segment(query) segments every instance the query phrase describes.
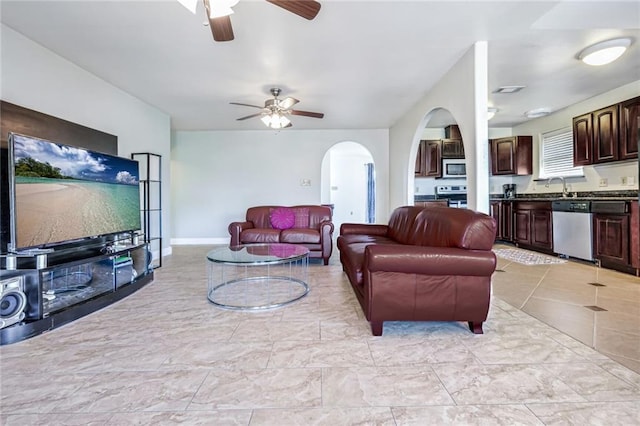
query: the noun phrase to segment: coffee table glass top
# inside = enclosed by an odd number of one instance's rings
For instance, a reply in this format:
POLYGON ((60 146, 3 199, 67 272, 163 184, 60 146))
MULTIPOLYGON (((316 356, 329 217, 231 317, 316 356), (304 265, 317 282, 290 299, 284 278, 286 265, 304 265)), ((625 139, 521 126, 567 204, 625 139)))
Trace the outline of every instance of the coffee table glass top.
POLYGON ((308 248, 298 245, 273 243, 275 244, 250 244, 231 247, 223 247, 212 250, 207 254, 207 259, 212 262, 220 263, 253 265, 282 263, 284 261, 293 261, 305 257, 309 252, 308 248))

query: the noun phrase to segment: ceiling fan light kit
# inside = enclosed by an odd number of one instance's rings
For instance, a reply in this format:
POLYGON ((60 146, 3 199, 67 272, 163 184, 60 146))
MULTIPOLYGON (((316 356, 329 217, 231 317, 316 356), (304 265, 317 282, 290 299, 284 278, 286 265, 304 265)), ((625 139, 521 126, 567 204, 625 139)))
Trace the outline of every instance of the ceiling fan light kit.
MULTIPOLYGON (((232 7, 238 4, 239 0, 202 0, 204 5, 211 29, 214 40, 220 42, 234 40, 234 35, 230 15, 234 13, 232 7)), ((308 20, 314 19, 321 7, 320 3, 314 0, 265 0, 268 2, 308 20)), ((198 0, 176 0, 195 15, 198 0)))
POLYGON ((323 118, 325 114, 313 112, 290 109, 300 101, 292 97, 288 97, 281 99, 278 97, 281 92, 280 88, 272 88, 270 91, 274 98, 266 100, 263 107, 255 105, 235 102, 229 102, 233 105, 246 106, 261 109, 261 112, 238 118, 237 121, 242 121, 251 118, 260 117, 264 124, 269 127, 275 129, 287 128, 293 126, 287 115, 297 115, 315 118, 323 118))
POLYGON ((622 38, 611 39, 594 44, 582 50, 578 55, 578 59, 589 65, 596 66, 606 65, 614 61, 624 54, 624 53, 631 44, 631 38, 626 37, 622 38))

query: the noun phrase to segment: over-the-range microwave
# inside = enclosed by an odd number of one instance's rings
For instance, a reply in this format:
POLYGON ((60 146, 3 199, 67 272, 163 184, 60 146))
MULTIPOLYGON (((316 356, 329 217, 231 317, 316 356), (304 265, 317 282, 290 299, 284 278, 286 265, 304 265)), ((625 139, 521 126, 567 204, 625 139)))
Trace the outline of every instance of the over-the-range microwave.
POLYGON ((455 178, 462 179, 466 178, 466 163, 464 158, 462 159, 442 159, 442 178, 455 178))

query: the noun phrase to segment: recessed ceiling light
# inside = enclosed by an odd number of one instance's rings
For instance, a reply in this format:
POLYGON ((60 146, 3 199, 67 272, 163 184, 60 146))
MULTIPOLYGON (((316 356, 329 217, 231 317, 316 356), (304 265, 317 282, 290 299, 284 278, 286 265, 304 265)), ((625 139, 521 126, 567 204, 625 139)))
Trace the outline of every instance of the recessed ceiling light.
POLYGON ((538 109, 533 109, 526 112, 523 114, 528 118, 537 118, 549 115, 552 111, 548 108, 536 108, 538 109))
POLYGON ((631 44, 631 38, 618 38, 597 43, 584 49, 578 54, 577 58, 585 63, 589 65, 598 66, 607 64, 613 62, 621 56, 631 44))
POLYGON ((520 86, 514 85, 516 86, 502 86, 495 90, 493 93, 508 93, 506 94, 514 93, 518 92, 526 87, 527 86, 520 86))

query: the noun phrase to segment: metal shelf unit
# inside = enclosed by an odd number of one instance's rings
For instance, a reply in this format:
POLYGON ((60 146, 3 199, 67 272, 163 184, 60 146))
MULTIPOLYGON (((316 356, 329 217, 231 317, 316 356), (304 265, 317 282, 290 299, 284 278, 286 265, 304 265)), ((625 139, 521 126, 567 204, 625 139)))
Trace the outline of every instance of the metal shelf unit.
POLYGON ((161 177, 162 157, 158 154, 145 152, 131 153, 131 158, 138 161, 140 170, 139 176, 141 195, 141 211, 142 229, 144 233, 144 240, 148 245, 149 249, 152 254, 152 267, 157 268, 162 266, 163 249, 162 238, 162 208, 161 177))

